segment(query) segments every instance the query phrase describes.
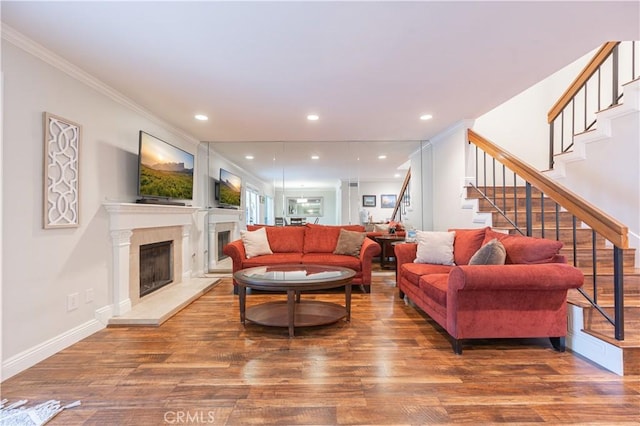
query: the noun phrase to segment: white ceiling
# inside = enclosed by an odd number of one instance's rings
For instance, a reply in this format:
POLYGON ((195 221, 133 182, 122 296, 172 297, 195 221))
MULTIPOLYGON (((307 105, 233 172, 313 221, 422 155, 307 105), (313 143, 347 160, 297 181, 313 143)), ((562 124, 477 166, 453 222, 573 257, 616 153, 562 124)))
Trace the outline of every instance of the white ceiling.
MULTIPOLYGON (((353 175, 353 161, 343 161, 350 150, 376 153, 390 148, 374 141, 415 141, 395 144, 399 151, 412 151, 417 141, 429 139, 462 119, 478 117, 607 41, 640 39, 640 2, 618 2, 478 2, 359 2, 212 2, 25 2, 1 1, 2 22, 98 78, 175 127, 199 140, 233 142, 249 151, 266 149, 237 144, 242 141, 334 141, 320 168, 345 163, 348 170, 336 176, 353 175), (210 116, 206 123, 193 120, 196 112, 210 116), (308 113, 321 115, 316 123, 305 120, 308 113), (428 112, 434 119, 424 122, 417 118, 428 112), (346 145, 335 141, 361 141, 346 145)), ((379 162, 361 161, 357 168, 360 177, 391 174, 403 161, 393 159, 386 170, 379 162)), ((245 163, 245 149, 238 149, 235 162, 261 176, 263 167, 273 168, 273 160, 245 163)), ((313 175, 310 163, 297 178, 313 175)), ((280 159, 294 151, 288 143, 280 159)))

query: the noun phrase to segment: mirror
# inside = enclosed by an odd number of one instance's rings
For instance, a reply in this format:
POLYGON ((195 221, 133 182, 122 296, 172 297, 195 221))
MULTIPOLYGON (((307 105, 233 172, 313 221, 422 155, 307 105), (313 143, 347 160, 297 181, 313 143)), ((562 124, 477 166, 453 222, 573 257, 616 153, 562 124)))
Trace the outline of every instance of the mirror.
MULTIPOLYGON (((207 185, 203 190, 210 217, 215 217, 215 221, 208 221, 210 242, 209 253, 215 253, 220 224, 231 217, 237 222, 232 239, 239 239, 239 230, 250 224, 292 225, 292 218, 303 223, 316 223, 328 225, 382 223, 390 220, 394 210, 381 196, 399 194, 405 178, 411 167, 412 175, 411 193, 406 199, 411 201, 403 205, 399 213, 402 221, 412 221, 419 227, 416 207, 420 201, 417 193, 421 189, 420 154, 422 145, 421 141, 325 141, 321 142, 204 142, 201 147, 205 159, 200 166, 208 172, 207 185), (215 187, 219 179, 220 167, 241 177, 242 203, 240 209, 233 211, 221 209, 216 198, 215 187)), ((220 264, 216 258, 208 264, 220 264)))
POLYGON ((323 209, 324 201, 323 197, 287 197, 287 216, 294 217, 319 217, 323 216, 323 209))

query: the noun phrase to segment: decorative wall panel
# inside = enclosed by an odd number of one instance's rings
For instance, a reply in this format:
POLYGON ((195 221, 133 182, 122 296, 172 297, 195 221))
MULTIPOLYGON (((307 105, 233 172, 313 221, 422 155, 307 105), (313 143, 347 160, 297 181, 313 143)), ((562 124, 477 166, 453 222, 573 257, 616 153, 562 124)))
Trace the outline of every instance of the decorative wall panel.
POLYGON ((75 227, 79 226, 79 168, 81 133, 81 126, 61 117, 45 112, 44 117, 44 212, 44 228, 56 228, 75 227))

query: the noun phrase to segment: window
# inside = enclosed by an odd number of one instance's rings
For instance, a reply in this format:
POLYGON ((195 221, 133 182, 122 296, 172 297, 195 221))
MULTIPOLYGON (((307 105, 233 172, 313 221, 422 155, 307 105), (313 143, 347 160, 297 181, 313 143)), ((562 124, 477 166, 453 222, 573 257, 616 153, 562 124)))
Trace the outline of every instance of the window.
POLYGON ((248 186, 245 192, 246 198, 246 224, 256 224, 260 223, 259 208, 259 195, 257 190, 248 186))

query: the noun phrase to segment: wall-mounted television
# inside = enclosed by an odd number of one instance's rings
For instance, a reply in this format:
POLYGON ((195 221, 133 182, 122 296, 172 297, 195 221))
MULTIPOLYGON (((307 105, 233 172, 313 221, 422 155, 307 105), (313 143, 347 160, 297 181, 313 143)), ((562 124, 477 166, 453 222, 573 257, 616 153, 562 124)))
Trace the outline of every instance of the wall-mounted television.
POLYGON ((194 164, 194 155, 172 145, 141 130, 139 134, 138 193, 140 203, 179 204, 185 204, 176 200, 193 200, 194 164))
POLYGON ((219 190, 219 198, 218 202, 221 207, 230 207, 239 208, 241 205, 241 194, 242 182, 240 177, 222 168, 220 169, 219 190))

